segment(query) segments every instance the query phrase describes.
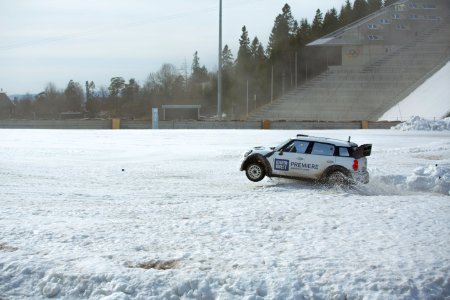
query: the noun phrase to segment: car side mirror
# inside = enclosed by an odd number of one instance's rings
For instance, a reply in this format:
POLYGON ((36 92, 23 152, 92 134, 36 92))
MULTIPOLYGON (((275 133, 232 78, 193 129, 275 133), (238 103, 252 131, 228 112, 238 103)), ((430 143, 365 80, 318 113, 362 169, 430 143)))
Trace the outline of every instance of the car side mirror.
POLYGON ((279 152, 280 157, 282 154, 283 156, 283 151, 284 153, 283 149, 280 149, 279 152))

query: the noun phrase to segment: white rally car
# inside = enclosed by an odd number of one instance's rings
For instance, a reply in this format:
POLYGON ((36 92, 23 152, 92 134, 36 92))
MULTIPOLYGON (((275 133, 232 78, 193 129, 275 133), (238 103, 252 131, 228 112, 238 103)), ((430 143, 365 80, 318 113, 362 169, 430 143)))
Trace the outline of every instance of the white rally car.
POLYGON ((272 177, 279 177, 303 179, 310 179, 333 184, 346 184, 359 182, 364 183, 369 183, 369 174, 367 170, 367 161, 366 157, 370 156, 372 145, 370 144, 359 146, 349 140, 345 141, 326 138, 303 135, 299 134, 294 138, 289 139, 278 146, 270 148, 260 147, 256 147, 250 150, 245 153, 241 165, 240 170, 245 172, 248 179, 255 182, 262 180, 265 176, 272 177))

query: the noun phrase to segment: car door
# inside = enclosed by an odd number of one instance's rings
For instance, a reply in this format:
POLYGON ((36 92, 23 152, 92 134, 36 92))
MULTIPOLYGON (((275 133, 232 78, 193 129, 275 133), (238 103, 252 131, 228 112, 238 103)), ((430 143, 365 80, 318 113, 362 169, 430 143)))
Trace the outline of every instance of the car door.
POLYGON ((305 161, 308 155, 304 153, 307 153, 311 143, 307 141, 293 140, 285 146, 279 151, 275 152, 273 156, 271 161, 272 167, 272 171, 274 175, 282 176, 297 177, 311 177, 307 175, 310 172, 306 169, 301 167, 305 161))
POLYGON ((331 144, 325 143, 316 142, 312 145, 308 161, 314 162, 314 168, 312 168, 310 174, 312 178, 319 179, 322 175, 325 170, 330 166, 334 165, 336 159, 334 155, 335 153, 335 146, 331 144))

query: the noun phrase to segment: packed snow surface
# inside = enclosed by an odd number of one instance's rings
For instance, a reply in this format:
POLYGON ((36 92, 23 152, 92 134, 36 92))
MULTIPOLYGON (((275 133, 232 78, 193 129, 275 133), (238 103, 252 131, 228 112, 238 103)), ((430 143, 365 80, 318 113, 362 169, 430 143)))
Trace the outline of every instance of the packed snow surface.
POLYGON ((404 122, 392 127, 392 129, 406 131, 410 130, 423 131, 450 131, 450 117, 442 119, 435 120, 431 120, 417 116, 412 116, 408 121, 404 122))
POLYGON ((446 114, 450 113, 450 87, 449 83, 450 73, 450 61, 447 64, 429 78, 409 95, 385 113, 379 120, 402 121, 408 120, 410 117, 418 115, 430 119, 439 119, 445 117, 446 114))
POLYGON ((300 132, 290 131, 231 130, 127 131, 0 130, 0 299, 42 298, 97 299, 447 299, 450 295, 450 132, 379 130, 304 131, 300 133, 347 140, 348 136, 358 144, 373 143, 372 156, 367 159, 372 181, 368 184, 349 188, 326 187, 314 183, 282 179, 265 179, 258 183, 250 182, 239 169, 241 156, 248 148, 261 145, 274 146, 300 132))

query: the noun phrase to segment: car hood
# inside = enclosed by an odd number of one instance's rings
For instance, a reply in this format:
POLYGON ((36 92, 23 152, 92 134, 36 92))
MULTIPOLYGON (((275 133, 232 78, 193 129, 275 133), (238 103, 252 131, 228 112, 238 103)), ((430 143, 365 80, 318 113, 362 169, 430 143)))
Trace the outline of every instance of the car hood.
POLYGON ((248 151, 246 153, 248 157, 248 155, 257 154, 265 155, 272 152, 273 152, 273 148, 268 147, 258 146, 259 147, 254 147, 248 151))

